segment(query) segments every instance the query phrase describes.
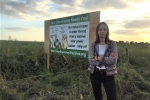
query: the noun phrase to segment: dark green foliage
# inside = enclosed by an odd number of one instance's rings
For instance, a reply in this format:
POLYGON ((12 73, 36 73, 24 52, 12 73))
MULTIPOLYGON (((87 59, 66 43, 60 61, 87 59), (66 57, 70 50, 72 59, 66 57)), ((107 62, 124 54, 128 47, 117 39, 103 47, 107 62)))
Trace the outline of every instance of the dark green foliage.
POLYGON ((59 74, 55 76, 54 77, 51 82, 54 86, 59 86, 66 87, 70 86, 73 82, 73 80, 75 80, 73 75, 66 73, 62 74, 59 74))
POLYGON ((77 67, 81 69, 86 69, 89 63, 88 64, 88 59, 84 58, 75 58, 67 56, 55 55, 51 54, 50 57, 50 68, 51 72, 55 73, 61 71, 65 71, 69 69, 73 69, 77 67))
MULTIPOLYGON (((80 100, 82 95, 84 100, 94 100, 92 90, 91 84, 89 78, 89 74, 87 71, 88 63, 88 59, 82 58, 75 58, 67 56, 63 56, 55 55, 50 54, 50 70, 46 70, 46 56, 44 53, 44 42, 29 42, 7 41, 1 41, 0 48, 1 52, 0 53, 0 69, 1 73, 0 80, 0 99, 5 100, 76 100, 76 99, 80 100), (16 80, 20 78, 22 80, 16 80)), ((117 45, 118 45, 118 62, 117 66, 118 70, 118 75, 116 76, 117 96, 118 100, 149 100, 150 96, 150 55, 150 45, 147 43, 133 43, 131 44, 120 41, 117 45), (126 62, 126 47, 129 52, 129 63, 126 62)), ((106 100, 106 95, 103 89, 104 100, 106 100)))
POLYGON ((1 45, 0 46, 1 50, 0 55, 1 71, 4 78, 6 78, 6 80, 11 80, 23 78, 38 74, 38 72, 40 72, 44 70, 46 65, 46 55, 42 52, 44 51, 43 47, 43 43, 41 42, 27 42, 9 41, 1 41, 1 45))

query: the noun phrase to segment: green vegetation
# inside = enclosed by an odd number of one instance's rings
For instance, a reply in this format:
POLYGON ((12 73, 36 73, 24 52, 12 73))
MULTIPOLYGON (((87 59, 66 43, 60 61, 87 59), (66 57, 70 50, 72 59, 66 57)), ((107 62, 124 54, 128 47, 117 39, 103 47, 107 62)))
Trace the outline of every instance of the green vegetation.
MULTIPOLYGON (((8 40, 10 41, 0 41, 0 82, 0 100, 59 100, 94 100, 92 90, 91 84, 89 78, 89 74, 87 71, 88 59, 80 58, 74 58, 66 56, 50 55, 50 70, 46 70, 46 54, 44 54, 44 42, 23 42, 8 40)), ((119 57, 117 66, 118 70, 118 74, 116 77, 117 94, 118 100, 149 100, 150 96, 150 55, 150 44, 146 43, 122 43, 117 43, 118 47, 119 57), (129 62, 131 63, 126 63, 126 48, 128 48, 129 56, 129 62)), ((103 91, 104 100, 106 100, 106 95, 103 91)))

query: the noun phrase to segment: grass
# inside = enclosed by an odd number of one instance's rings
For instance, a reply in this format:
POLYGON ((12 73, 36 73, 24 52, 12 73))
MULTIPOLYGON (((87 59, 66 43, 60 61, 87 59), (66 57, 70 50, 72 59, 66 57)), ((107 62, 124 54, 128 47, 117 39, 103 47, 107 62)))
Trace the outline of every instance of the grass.
MULTIPOLYGON (((0 96, 2 100, 60 100, 94 100, 93 95, 92 89, 89 77, 89 73, 87 71, 88 60, 81 58, 74 58, 66 56, 50 55, 50 70, 46 70, 46 55, 42 52, 44 52, 43 42, 30 42, 8 41, 2 41, 0 47, 1 50, 0 55, 0 60, 1 64, 0 68, 1 72, 0 80, 0 96)), ((150 64, 150 57, 149 44, 135 44, 117 43, 118 47, 119 57, 117 66, 118 70, 118 75, 116 76, 117 96, 118 100, 149 100, 150 96, 150 78, 149 80, 150 72, 150 68, 149 70, 150 64), (129 60, 130 64, 126 64, 126 55, 125 48, 128 48, 129 54, 129 60)), ((106 95, 103 87, 103 92, 104 100, 106 100, 106 95)))

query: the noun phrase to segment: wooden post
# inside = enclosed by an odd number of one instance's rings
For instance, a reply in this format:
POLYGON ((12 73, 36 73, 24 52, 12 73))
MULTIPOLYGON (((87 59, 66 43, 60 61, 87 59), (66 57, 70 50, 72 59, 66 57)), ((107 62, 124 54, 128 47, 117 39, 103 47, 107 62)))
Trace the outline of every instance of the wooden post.
POLYGON ((47 68, 49 71, 49 58, 50 60, 49 56, 50 57, 48 52, 47 55, 47 68))
MULTIPOLYGON (((100 11, 95 11, 97 12, 91 12, 90 15, 90 28, 89 32, 90 30, 89 35, 89 50, 90 48, 90 44, 95 41, 96 35, 96 28, 97 26, 100 22, 100 11)), ((89 51, 88 53, 88 58, 89 56, 89 51)))
POLYGON ((126 48, 126 63, 129 63, 129 57, 128 48, 126 48))
POLYGON ((49 54, 49 27, 50 23, 49 25, 49 20, 48 20, 44 22, 44 41, 45 39, 44 44, 44 53, 46 53, 47 57, 47 67, 48 71, 50 66, 49 65, 50 58, 49 57, 50 52, 49 54))

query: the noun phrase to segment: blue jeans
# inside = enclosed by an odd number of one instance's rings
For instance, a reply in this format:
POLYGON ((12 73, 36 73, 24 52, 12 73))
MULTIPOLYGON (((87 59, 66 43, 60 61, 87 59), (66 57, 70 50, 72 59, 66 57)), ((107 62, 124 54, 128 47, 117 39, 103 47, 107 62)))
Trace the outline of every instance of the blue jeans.
POLYGON ((90 74, 90 78, 92 86, 95 99, 96 100, 102 100, 102 91, 101 87, 103 83, 104 88, 106 92, 107 98, 107 100, 117 100, 116 97, 116 89, 114 76, 106 76, 106 70, 102 69, 99 71, 98 70, 98 69, 94 71, 94 74, 90 74))

